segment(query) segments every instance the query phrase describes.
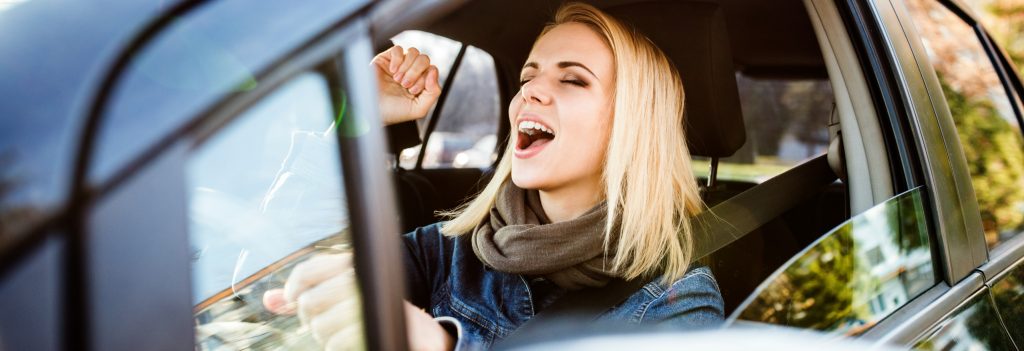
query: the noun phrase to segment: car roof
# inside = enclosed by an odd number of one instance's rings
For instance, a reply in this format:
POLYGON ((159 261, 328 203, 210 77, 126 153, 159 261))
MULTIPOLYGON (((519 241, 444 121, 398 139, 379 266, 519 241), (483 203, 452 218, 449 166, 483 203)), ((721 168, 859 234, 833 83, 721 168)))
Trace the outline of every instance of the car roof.
POLYGON ((131 38, 153 18, 178 2, 174 0, 158 1, 108 0, 101 3, 74 1, 27 1, 7 6, 0 10, 0 64, 4 77, 0 82, 0 94, 5 100, 0 106, 0 224, 0 236, 20 230, 49 216, 62 205, 70 191, 74 162, 80 142, 83 121, 96 89, 113 60, 131 38))
MULTIPOLYGON (((77 176, 84 176, 87 169, 76 169, 83 153, 94 154, 85 129, 93 129, 99 139, 108 140, 99 127, 116 130, 124 126, 107 120, 96 128, 86 125, 89 117, 104 110, 108 97, 117 92, 124 74, 130 74, 137 56, 152 51, 154 43, 167 39, 166 32, 179 35, 184 31, 170 31, 201 19, 202 23, 221 23, 220 27, 241 28, 224 36, 227 41, 245 39, 248 44, 256 42, 268 31, 280 34, 259 44, 262 55, 240 57, 242 61, 264 64, 291 51, 357 11, 369 2, 364 0, 343 2, 325 11, 324 3, 308 2, 301 6, 274 1, 224 0, 198 3, 175 0, 106 0, 101 2, 28 1, 0 8, 0 69, 5 77, 0 82, 0 96, 5 96, 0 108, 0 239, 0 253, 9 248, 9 237, 34 231, 62 214, 67 207, 77 176), (287 31, 281 31, 281 25, 297 21, 298 17, 305 21, 287 31), (263 31, 248 29, 264 24, 263 31)), ((102 145, 137 150, 140 144, 127 144, 118 139, 102 145)), ((151 122, 153 111, 136 115, 135 122, 151 122)), ((150 124, 158 136, 170 127, 150 124)), ((131 86, 135 95, 146 93, 146 87, 131 86)), ((157 44, 155 55, 167 54, 157 44)), ((116 96, 118 102, 125 96, 116 96)))

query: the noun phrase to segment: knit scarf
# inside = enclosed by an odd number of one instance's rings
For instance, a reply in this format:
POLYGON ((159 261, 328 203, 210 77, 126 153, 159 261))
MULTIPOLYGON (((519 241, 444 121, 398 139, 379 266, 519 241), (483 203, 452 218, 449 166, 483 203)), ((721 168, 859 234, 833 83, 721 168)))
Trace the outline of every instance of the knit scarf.
MULTIPOLYGON (((478 258, 487 265, 502 272, 544 277, 563 288, 571 290, 603 286, 618 275, 610 269, 615 253, 604 254, 604 232, 607 213, 607 204, 602 202, 575 219, 551 224, 542 208, 538 191, 521 189, 507 180, 502 186, 488 217, 477 226, 472 235, 473 250, 478 258)), ((609 248, 614 248, 618 238, 618 230, 613 230, 609 248)))

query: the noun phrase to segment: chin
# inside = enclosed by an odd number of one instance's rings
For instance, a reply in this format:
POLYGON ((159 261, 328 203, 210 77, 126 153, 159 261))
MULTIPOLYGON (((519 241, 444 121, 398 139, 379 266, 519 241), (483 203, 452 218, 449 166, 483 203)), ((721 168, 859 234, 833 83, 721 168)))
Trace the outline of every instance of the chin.
POLYGON ((510 177, 513 184, 520 188, 537 190, 543 188, 543 187, 547 180, 543 177, 537 174, 532 174, 532 172, 522 171, 517 172, 514 167, 510 177))

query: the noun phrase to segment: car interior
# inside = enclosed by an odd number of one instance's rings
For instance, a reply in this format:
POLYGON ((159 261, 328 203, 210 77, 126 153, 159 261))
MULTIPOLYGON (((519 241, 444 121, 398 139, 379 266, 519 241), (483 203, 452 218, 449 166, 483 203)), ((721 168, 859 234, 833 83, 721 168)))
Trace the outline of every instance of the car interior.
MULTIPOLYGON (((767 2, 751 0, 689 1, 604 0, 590 2, 643 32, 668 55, 682 75, 687 98, 684 127, 695 166, 707 205, 710 209, 770 179, 788 177, 791 183, 800 183, 800 172, 786 172, 804 162, 827 163, 830 173, 826 186, 805 198, 787 202, 785 193, 771 192, 752 193, 760 207, 771 207, 777 203, 792 203, 752 230, 700 260, 712 268, 725 299, 727 316, 778 268, 832 228, 851 217, 850 200, 838 114, 825 59, 803 1, 793 0, 767 2), (733 164, 756 165, 769 162, 778 171, 757 173, 757 177, 731 177, 726 170, 733 164), (758 152, 780 155, 789 156, 766 157, 758 152), (772 138, 771 133, 788 135, 772 138)), ((518 89, 517 78, 534 40, 560 3, 545 0, 503 1, 472 1, 436 21, 408 29, 432 33, 484 51, 493 57, 499 100, 497 123, 495 154, 498 159, 509 136, 506 105, 518 89)), ((449 90, 444 88, 438 105, 423 123, 410 122, 388 127, 389 147, 396 158, 394 173, 403 231, 441 220, 436 212, 453 209, 476 193, 489 179, 490 168, 432 168, 399 166, 397 159, 402 150, 426 142, 437 123, 449 90)), ((378 52, 388 48, 392 42, 375 43, 378 52)), ((462 53, 457 56, 451 72, 457 69, 462 53)), ((744 217, 741 210, 729 215, 744 217)))

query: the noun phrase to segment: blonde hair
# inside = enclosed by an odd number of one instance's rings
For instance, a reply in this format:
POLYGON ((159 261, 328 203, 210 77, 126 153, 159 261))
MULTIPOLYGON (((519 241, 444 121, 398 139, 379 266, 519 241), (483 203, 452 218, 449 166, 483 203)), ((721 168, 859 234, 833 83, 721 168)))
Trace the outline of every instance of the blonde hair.
MULTIPOLYGON (((691 217, 703 209, 696 180, 693 175, 683 126, 684 92, 679 74, 664 53, 644 36, 589 4, 569 3, 558 8, 554 21, 545 27, 541 36, 560 24, 577 23, 586 25, 601 37, 612 51, 615 64, 614 111, 612 129, 604 163, 603 176, 608 212, 605 234, 605 254, 609 252, 610 235, 618 220, 620 233, 614 252, 613 269, 628 280, 661 272, 664 284, 670 283, 684 276, 692 260, 693 236, 691 217)), ((511 140, 490 182, 474 199, 453 211, 441 213, 451 219, 442 228, 444 235, 455 236, 471 233, 479 223, 487 218, 502 184, 511 177, 511 162, 515 141, 511 140)))

